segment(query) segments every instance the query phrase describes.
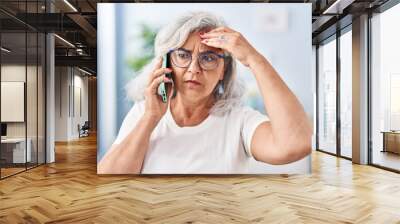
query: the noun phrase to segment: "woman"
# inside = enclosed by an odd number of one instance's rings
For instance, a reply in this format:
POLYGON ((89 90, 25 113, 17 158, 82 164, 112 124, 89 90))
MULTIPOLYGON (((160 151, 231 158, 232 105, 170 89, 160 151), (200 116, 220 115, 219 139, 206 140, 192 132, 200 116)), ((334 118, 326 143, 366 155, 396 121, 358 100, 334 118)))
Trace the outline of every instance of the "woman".
POLYGON ((155 43, 156 58, 151 72, 145 72, 134 81, 133 91, 144 99, 136 103, 126 116, 116 140, 98 165, 98 173, 116 174, 159 173, 248 173, 248 167, 251 157, 259 161, 271 164, 287 164, 298 160, 309 154, 311 150, 312 127, 302 106, 265 57, 252 47, 242 34, 227 27, 222 20, 208 13, 196 12, 181 17, 160 31, 157 35, 155 43), (269 118, 250 108, 239 103, 242 95, 241 86, 236 76, 236 66, 234 58, 249 68, 257 81, 269 118), (164 104, 156 91, 161 82, 168 83, 168 102, 164 104), (161 68, 162 56, 168 53, 170 57, 170 68, 161 68), (173 73, 172 79, 166 78, 165 73, 173 73))

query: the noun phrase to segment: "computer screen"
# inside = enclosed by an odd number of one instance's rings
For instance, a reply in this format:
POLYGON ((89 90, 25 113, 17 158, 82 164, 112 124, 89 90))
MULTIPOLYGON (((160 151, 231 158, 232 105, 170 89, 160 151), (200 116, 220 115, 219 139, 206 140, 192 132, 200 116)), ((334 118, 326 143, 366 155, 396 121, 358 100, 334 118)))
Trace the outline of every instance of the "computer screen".
POLYGON ((7 124, 5 123, 1 123, 1 136, 7 136, 7 124))

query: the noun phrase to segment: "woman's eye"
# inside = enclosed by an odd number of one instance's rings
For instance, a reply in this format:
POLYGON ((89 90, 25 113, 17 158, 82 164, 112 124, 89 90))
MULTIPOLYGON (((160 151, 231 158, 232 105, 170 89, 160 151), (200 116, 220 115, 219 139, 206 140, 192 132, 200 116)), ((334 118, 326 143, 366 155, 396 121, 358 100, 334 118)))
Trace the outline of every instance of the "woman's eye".
POLYGON ((203 55, 202 57, 202 61, 203 60, 207 62, 210 62, 215 60, 215 58, 213 56, 209 55, 203 55))
POLYGON ((178 57, 185 59, 189 58, 190 56, 186 53, 178 53, 178 57))

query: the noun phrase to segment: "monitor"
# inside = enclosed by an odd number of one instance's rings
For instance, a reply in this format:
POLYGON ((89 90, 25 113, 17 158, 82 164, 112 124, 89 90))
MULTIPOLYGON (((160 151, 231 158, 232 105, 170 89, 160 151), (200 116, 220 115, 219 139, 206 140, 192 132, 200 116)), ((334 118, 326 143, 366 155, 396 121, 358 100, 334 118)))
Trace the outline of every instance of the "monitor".
POLYGON ((1 136, 7 136, 7 124, 5 123, 1 123, 1 136))

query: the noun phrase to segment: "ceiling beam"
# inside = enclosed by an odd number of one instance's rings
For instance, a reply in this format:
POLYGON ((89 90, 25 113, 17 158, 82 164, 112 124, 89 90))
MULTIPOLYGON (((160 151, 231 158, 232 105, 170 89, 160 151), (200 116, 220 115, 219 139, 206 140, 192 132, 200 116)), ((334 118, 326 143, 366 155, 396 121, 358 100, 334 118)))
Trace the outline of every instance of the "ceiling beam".
POLYGON ((86 56, 55 56, 55 65, 58 66, 74 66, 87 67, 94 71, 96 71, 97 63, 96 57, 86 56))
POLYGON ((336 0, 326 8, 323 12, 323 14, 342 14, 344 10, 345 9, 355 1, 356 0, 336 0))
MULTIPOLYGON (((73 13, 75 14, 68 14, 67 16, 83 29, 85 32, 90 38, 87 38, 91 40, 97 40, 96 39, 97 33, 96 27, 95 29, 82 15, 73 13)), ((94 46, 96 41, 95 41, 93 41, 95 42, 90 44, 94 46)))

